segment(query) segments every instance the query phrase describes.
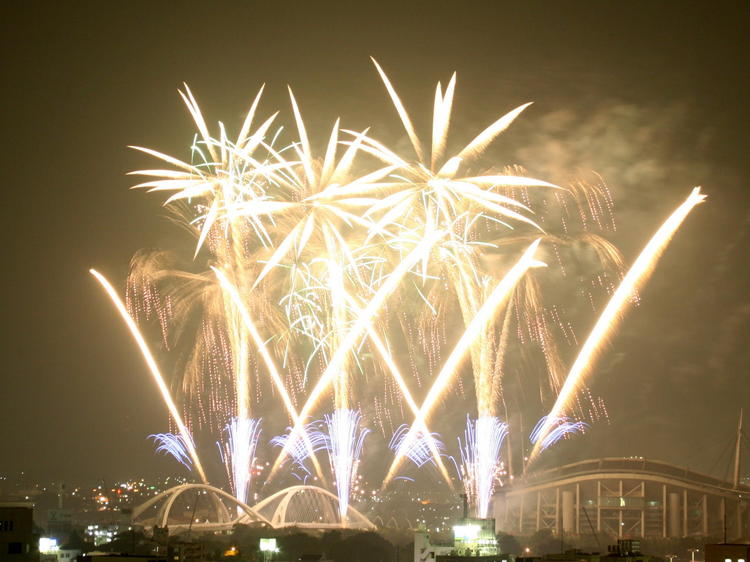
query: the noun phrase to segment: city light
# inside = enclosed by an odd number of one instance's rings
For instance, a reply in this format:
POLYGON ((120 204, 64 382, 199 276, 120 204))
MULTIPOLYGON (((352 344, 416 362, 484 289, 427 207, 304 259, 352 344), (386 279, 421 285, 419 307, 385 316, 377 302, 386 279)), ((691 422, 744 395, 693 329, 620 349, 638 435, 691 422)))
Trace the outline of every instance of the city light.
POLYGON ((39 552, 42 554, 56 554, 60 549, 56 538, 39 537, 39 552))
POLYGON ((478 538, 481 527, 478 525, 454 525, 453 528, 454 538, 467 541, 474 540, 478 538))
POLYGON ((275 553, 279 552, 277 545, 277 538, 260 538, 259 544, 259 548, 261 552, 271 552, 275 553))

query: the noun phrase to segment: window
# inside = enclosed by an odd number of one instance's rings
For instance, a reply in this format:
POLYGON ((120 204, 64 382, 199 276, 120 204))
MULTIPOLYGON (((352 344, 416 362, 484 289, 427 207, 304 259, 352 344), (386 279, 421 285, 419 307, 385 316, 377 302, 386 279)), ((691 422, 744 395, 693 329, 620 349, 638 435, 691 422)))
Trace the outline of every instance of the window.
POLYGON ((730 558, 726 558, 725 557, 724 562, 732 562, 732 559, 730 558))

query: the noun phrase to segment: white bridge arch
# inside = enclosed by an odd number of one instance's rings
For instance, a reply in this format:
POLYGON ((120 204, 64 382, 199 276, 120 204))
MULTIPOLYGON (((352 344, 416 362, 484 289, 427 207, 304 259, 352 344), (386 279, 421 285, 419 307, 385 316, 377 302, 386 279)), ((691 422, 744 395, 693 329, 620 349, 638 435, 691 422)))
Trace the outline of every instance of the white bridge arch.
POLYGON ((192 483, 179 485, 162 492, 133 509, 132 516, 133 522, 138 523, 148 509, 163 500, 154 519, 149 521, 150 526, 168 527, 172 529, 178 529, 190 527, 205 530, 218 530, 231 528, 241 517, 246 523, 264 523, 270 525, 269 521, 255 512, 252 508, 221 489, 205 484, 192 483), (216 520, 210 523, 180 524, 169 524, 169 518, 173 507, 178 497, 191 490, 202 491, 210 498, 215 510, 216 520), (232 504, 236 507, 238 515, 233 517, 230 512, 225 502, 232 504))
POLYGON ((347 516, 343 522, 339 514, 337 496, 326 490, 313 486, 293 486, 279 491, 251 507, 221 489, 205 484, 182 484, 161 492, 133 509, 132 516, 133 523, 149 528, 154 526, 168 527, 171 532, 177 532, 190 528, 197 531, 215 531, 228 530, 238 523, 245 524, 261 523, 276 528, 295 527, 313 529, 328 529, 341 528, 371 530, 377 528, 367 517, 349 505, 347 512, 347 516), (214 506, 215 520, 207 522, 178 523, 170 521, 170 515, 177 499, 183 494, 191 490, 204 493, 214 506), (147 517, 149 509, 158 505, 155 516, 147 517), (235 506, 237 515, 233 516, 227 504, 235 506))
POLYGON ((302 485, 285 488, 262 500, 253 507, 255 513, 267 519, 274 528, 294 527, 320 529, 341 528, 372 530, 377 527, 364 515, 353 507, 348 506, 346 520, 342 521, 339 512, 339 501, 337 496, 326 490, 315 486, 302 485))
POLYGON ((380 515, 376 515, 372 521, 378 526, 385 529, 413 531, 417 528, 407 517, 403 516, 403 519, 397 519, 396 515, 392 515, 386 522, 380 515))

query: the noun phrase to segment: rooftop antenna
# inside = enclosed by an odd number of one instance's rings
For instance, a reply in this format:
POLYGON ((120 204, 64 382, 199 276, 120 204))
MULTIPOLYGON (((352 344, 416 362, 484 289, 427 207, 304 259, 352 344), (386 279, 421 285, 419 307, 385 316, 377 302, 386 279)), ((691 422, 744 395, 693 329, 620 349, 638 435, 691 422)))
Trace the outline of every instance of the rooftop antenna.
POLYGON ((509 434, 506 439, 507 454, 506 458, 508 459, 507 465, 508 473, 510 480, 512 481, 514 477, 513 466, 513 457, 511 443, 511 435, 509 434))
POLYGON ((65 491, 66 487, 66 485, 65 484, 61 482, 58 487, 58 492, 57 496, 58 502, 58 509, 61 510, 63 509, 63 495, 65 491))
POLYGON ((595 530, 593 526, 590 518, 588 512, 585 507, 581 506, 581 508, 583 511, 588 523, 588 525, 590 529, 596 540, 598 548, 601 552, 601 545, 598 534, 595 530))
POLYGON ((741 448, 743 432, 743 411, 741 408, 740 412, 737 430, 735 451, 734 460, 733 484, 734 490, 739 489, 740 481, 741 453, 741 448))
POLYGON ((468 518, 468 495, 465 493, 461 493, 460 496, 462 500, 463 508, 463 518, 464 520, 468 518))

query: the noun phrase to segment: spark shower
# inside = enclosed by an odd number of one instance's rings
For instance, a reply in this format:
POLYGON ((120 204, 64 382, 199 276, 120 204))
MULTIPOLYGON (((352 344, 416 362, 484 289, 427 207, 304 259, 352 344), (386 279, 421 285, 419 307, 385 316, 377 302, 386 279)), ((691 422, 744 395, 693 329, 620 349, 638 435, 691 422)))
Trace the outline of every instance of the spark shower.
POLYGON ((169 453, 207 483, 209 475, 201 458, 214 447, 226 470, 225 480, 240 501, 292 468, 299 478, 313 477, 336 490, 343 523, 370 441, 383 437, 393 454, 382 484, 388 486, 409 461, 415 469, 430 465, 450 487, 460 481, 479 517, 487 517, 490 500, 504 473, 504 447, 515 398, 506 378, 521 371, 540 388, 541 406, 547 412, 534 429, 528 464, 555 441, 587 428, 582 416, 594 421, 603 409, 584 384, 609 337, 687 214, 705 198, 696 187, 655 232, 629 269, 605 235, 614 229, 612 199, 603 181, 556 184, 530 177, 521 167, 494 163, 486 150, 530 104, 524 104, 503 115, 459 147, 448 137, 457 75, 435 89, 431 132, 420 134, 382 67, 373 61, 411 146, 401 155, 369 129, 354 131, 335 121, 317 153, 295 97, 289 89, 294 128, 291 140, 278 122, 278 112, 259 119, 262 86, 235 136, 221 123, 211 132, 189 87, 180 92, 197 129, 187 160, 135 146, 163 166, 131 172, 146 179, 133 187, 168 195, 163 203, 173 219, 192 237, 188 258, 162 251, 139 252, 133 259, 123 300, 103 275, 93 270, 135 339, 168 410, 172 431, 154 435, 158 452, 169 453), (581 281, 566 273, 566 264, 581 254, 595 256, 585 291, 593 304, 595 290, 611 296, 580 349, 562 304, 549 301, 547 286, 581 281), (471 404, 455 458, 431 425, 437 412, 452 412, 462 403, 471 404), (266 454, 276 453, 261 483, 256 481, 260 445, 266 454), (268 413, 281 407, 285 418, 281 426, 268 413))

